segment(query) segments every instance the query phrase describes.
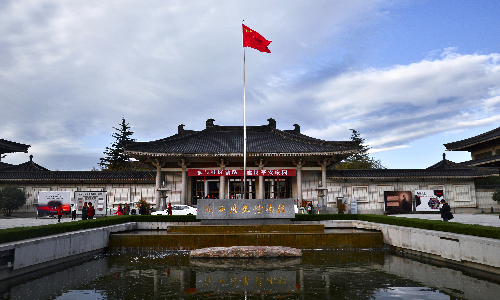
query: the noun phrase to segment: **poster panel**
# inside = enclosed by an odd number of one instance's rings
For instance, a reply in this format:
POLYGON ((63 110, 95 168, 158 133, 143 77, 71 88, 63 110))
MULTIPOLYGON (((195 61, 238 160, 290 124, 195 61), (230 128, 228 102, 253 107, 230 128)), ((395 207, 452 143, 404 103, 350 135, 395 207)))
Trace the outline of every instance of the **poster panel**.
POLYGON ((107 192, 103 191, 79 191, 75 193, 75 200, 77 208, 77 214, 82 214, 82 208, 85 202, 90 203, 95 207, 95 215, 106 215, 107 203, 107 192))
POLYGON ((407 213, 412 211, 412 196, 411 191, 384 191, 384 203, 386 212, 395 213, 407 213))
POLYGON ((431 211, 438 212, 439 210, 441 200, 444 199, 444 195, 443 190, 415 190, 416 211, 431 211))
POLYGON ((47 215, 57 215, 57 208, 61 203, 63 210, 63 214, 69 214, 70 210, 71 192, 67 191, 40 191, 38 199, 38 216, 47 215))

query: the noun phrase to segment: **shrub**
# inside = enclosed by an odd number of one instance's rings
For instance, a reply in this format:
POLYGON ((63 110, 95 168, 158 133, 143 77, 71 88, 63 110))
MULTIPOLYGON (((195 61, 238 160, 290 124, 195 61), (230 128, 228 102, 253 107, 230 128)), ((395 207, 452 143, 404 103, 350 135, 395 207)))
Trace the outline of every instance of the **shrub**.
POLYGON ((5 216, 11 216, 13 210, 16 210, 26 203, 26 196, 23 190, 19 189, 18 187, 12 186, 4 186, 0 191, 0 208, 2 209, 5 216))
POLYGON ((493 200, 497 202, 499 205, 500 203, 500 188, 499 188, 495 189, 495 190, 492 196, 493 200))

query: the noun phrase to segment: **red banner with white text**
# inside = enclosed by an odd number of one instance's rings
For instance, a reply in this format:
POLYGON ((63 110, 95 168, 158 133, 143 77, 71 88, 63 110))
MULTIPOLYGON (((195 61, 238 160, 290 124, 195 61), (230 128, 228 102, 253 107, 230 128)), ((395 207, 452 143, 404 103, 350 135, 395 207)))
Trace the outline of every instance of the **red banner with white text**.
MULTIPOLYGON (((240 177, 244 176, 244 170, 222 170, 200 169, 188 169, 188 176, 233 176, 240 177)), ((267 170, 246 170, 246 176, 277 176, 281 177, 288 176, 296 176, 296 169, 271 169, 267 170)))

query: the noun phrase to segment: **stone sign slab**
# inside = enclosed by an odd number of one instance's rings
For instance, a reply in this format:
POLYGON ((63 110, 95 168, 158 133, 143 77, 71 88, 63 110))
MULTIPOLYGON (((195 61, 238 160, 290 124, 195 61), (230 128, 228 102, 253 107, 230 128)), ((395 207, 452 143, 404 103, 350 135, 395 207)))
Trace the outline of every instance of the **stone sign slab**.
POLYGON ((200 199, 198 202, 197 219, 206 220, 228 220, 261 219, 292 219, 295 217, 294 204, 294 199, 200 199))

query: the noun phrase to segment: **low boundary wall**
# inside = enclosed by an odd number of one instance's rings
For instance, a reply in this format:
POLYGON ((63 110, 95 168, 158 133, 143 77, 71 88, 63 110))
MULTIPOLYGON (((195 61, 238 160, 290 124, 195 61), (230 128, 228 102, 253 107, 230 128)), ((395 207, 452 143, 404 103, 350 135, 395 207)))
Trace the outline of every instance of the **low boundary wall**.
POLYGON ((330 220, 317 222, 325 225, 325 228, 354 227, 356 228, 381 231, 383 234, 384 243, 397 249, 414 255, 427 257, 479 270, 500 274, 500 240, 488 238, 459 234, 437 231, 375 223, 363 221, 339 221, 330 220))
POLYGON ((92 255, 103 251, 109 246, 109 237, 110 233, 136 229, 136 222, 121 224, 72 232, 56 235, 47 236, 10 243, 0 244, 0 280, 2 280, 36 271, 45 268, 79 258, 83 255, 92 255))
MULTIPOLYGON (((360 221, 346 221, 326 220, 327 221, 307 222, 307 224, 324 224, 326 228, 355 228, 382 231, 383 235, 383 240, 385 244, 407 253, 453 263, 459 265, 500 275, 500 240, 443 232, 360 221)), ((115 233, 139 229, 147 230, 165 229, 169 226, 184 224, 178 222, 166 223, 146 222, 142 223, 131 222, 122 224, 78 231, 3 244, 0 245, 0 281, 17 276, 22 275, 90 255, 105 251, 109 245, 109 237, 111 233, 115 233)), ((304 222, 293 222, 298 225, 304 222)))

